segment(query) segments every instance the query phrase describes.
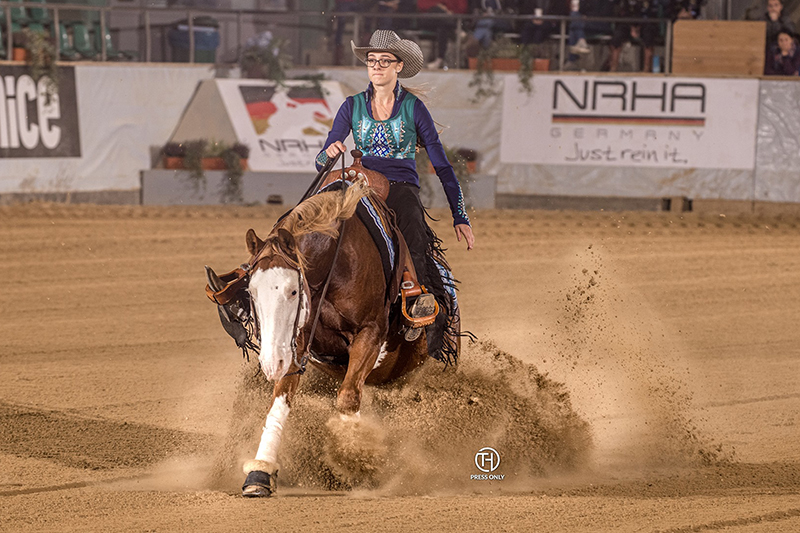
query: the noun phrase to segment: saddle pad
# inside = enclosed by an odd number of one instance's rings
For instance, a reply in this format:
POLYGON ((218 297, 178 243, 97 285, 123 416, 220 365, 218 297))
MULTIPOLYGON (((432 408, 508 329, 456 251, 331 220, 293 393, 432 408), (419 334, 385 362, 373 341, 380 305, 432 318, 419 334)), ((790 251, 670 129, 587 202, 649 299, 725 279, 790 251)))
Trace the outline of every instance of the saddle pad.
MULTIPOLYGON (((364 224, 370 234, 380 253, 382 265, 387 285, 389 286, 392 278, 395 266, 397 252, 395 243, 380 212, 369 197, 363 197, 356 209, 356 213, 359 218, 364 224)), ((318 193, 332 191, 341 189, 341 181, 336 181, 322 188, 318 193)), ((347 181, 348 185, 352 183, 347 181)))

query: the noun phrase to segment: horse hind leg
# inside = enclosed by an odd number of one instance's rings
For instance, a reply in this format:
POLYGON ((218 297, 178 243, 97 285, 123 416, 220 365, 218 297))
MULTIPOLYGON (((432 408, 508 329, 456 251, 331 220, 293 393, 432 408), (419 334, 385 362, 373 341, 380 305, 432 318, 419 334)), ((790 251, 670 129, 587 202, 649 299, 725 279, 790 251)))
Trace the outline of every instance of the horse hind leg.
POLYGON ((242 488, 242 496, 247 497, 268 497, 277 490, 277 474, 279 467, 277 457, 284 427, 290 411, 290 403, 299 381, 299 375, 293 375, 282 379, 276 384, 271 405, 263 428, 260 442, 255 459, 246 461, 243 466, 243 470, 247 477, 242 488))

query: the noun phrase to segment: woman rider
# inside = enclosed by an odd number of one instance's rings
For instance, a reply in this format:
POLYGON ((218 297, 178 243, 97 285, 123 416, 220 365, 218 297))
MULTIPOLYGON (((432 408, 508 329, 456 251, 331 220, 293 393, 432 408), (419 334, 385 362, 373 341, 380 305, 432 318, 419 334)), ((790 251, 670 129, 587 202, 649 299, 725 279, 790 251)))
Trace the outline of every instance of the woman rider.
MULTIPOLYGON (((462 192, 452 166, 447 159, 432 118, 423 102, 400 85, 397 78, 411 78, 421 70, 424 60, 420 47, 412 41, 399 38, 395 32, 388 30, 375 30, 367 47, 357 47, 351 40, 351 47, 356 57, 366 64, 370 83, 365 91, 347 98, 339 109, 323 149, 316 158, 317 168, 321 168, 329 159, 347 150, 343 142, 352 131, 356 148, 363 153, 362 164, 367 168, 384 174, 389 180, 390 190, 386 204, 395 212, 398 226, 408 245, 420 285, 441 285, 437 270, 428 256, 436 237, 426 223, 424 209, 419 197, 419 177, 416 171, 415 153, 418 140, 425 149, 443 187, 453 216, 455 233, 459 242, 464 238, 468 250, 473 248, 474 238, 469 219, 465 211, 462 192)), ((424 316, 432 312, 434 302, 424 295, 419 297, 412 308, 413 316, 424 316)))

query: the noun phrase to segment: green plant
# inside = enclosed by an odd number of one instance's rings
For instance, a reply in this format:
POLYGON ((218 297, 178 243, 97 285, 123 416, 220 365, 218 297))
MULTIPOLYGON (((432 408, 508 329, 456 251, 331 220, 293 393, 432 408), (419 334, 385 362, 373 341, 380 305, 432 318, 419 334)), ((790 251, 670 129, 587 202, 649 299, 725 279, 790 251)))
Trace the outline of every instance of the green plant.
POLYGON ((249 148, 241 144, 237 143, 220 153, 227 169, 221 190, 221 196, 224 203, 240 203, 243 201, 242 190, 242 179, 244 172, 244 168, 242 164, 242 159, 246 159, 249 154, 249 148))
POLYGON ((242 161, 248 159, 250 151, 248 146, 238 142, 231 145, 223 142, 211 142, 205 139, 200 139, 181 143, 168 143, 161 149, 165 157, 183 157, 183 167, 189 171, 189 182, 195 192, 205 191, 207 182, 203 167, 203 158, 222 158, 226 168, 225 178, 221 187, 220 193, 223 203, 237 203, 242 201, 242 179, 244 172, 244 166, 242 161))
POLYGON ((31 72, 31 76, 37 84, 44 76, 45 82, 45 101, 48 106, 53 96, 58 94, 59 78, 59 71, 57 65, 57 56, 55 47, 50 39, 43 33, 26 28, 14 36, 16 41, 22 43, 27 52, 27 63, 31 72))
POLYGON ((184 142, 184 167, 190 172, 189 177, 194 186, 194 190, 197 191, 201 189, 205 191, 206 183, 206 178, 202 166, 202 159, 205 157, 210 157, 208 150, 209 142, 204 139, 184 142))
POLYGON ((493 41, 489 48, 481 48, 477 55, 476 70, 468 86, 476 89, 473 102, 478 102, 487 97, 500 95, 500 91, 496 86, 496 82, 492 65, 492 59, 496 58, 519 59, 520 64, 518 72, 518 76, 522 90, 529 94, 533 91, 531 80, 533 73, 533 66, 537 51, 534 45, 526 45, 518 44, 505 37, 502 37, 493 41))
POLYGON ((291 66, 291 60, 284 50, 289 41, 273 36, 271 31, 266 31, 248 40, 240 56, 239 63, 243 72, 247 73, 248 77, 274 80, 280 84, 286 79, 286 72, 291 66))

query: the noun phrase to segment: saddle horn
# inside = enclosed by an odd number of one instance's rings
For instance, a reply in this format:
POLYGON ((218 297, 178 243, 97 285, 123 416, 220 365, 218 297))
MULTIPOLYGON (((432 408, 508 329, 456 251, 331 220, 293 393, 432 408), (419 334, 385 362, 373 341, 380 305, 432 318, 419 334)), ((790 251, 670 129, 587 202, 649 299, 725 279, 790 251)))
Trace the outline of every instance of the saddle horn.
POLYGON ((208 284, 215 293, 225 288, 226 284, 213 270, 213 269, 206 265, 205 268, 208 284))

